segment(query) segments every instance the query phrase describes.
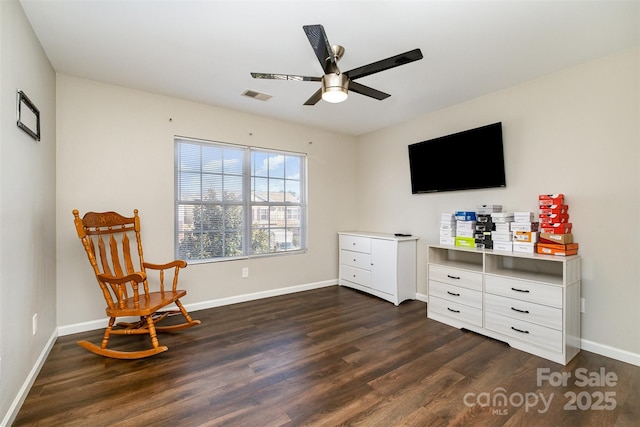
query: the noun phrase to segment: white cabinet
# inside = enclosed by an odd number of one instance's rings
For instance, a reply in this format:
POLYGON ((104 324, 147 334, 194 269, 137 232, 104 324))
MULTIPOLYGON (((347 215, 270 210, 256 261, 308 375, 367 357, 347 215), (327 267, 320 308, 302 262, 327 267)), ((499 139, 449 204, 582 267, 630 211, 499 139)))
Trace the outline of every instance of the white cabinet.
POLYGON ((416 293, 416 237, 397 237, 391 234, 352 232, 339 232, 339 239, 340 256, 339 265, 339 284, 366 292, 391 302, 397 305, 408 299, 415 299, 416 293))
POLYGON ((427 313, 428 317, 456 327, 467 329, 506 342, 513 347, 565 365, 580 351, 580 256, 565 257, 545 255, 505 252, 438 245, 428 247, 428 277, 429 283, 427 313))

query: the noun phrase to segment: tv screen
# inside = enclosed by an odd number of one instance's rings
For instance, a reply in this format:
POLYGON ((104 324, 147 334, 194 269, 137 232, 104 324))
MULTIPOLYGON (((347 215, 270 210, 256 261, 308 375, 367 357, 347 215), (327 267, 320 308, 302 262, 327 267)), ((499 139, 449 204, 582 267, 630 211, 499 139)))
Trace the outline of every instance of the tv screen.
POLYGON ((408 145, 412 194, 487 188, 506 187, 502 131, 502 124, 499 122, 485 126, 413 144, 408 145))

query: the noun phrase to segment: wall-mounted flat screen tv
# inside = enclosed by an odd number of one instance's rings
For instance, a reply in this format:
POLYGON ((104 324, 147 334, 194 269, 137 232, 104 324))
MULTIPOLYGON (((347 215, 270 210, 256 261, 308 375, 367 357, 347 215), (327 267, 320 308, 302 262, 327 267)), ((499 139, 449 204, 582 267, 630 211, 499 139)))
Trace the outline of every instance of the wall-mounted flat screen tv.
POLYGON ((412 194, 500 187, 506 187, 502 131, 502 123, 500 122, 477 128, 408 145, 412 194))

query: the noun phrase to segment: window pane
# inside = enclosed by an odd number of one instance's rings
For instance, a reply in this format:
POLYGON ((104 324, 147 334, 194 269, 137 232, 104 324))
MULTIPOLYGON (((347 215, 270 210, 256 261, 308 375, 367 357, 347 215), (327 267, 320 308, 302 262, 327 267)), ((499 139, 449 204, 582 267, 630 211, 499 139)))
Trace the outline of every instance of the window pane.
POLYGON ((200 172, 201 166, 200 149, 200 145, 190 144, 185 143, 179 145, 178 156, 179 154, 179 164, 180 170, 187 171, 193 171, 200 172))
POLYGON ((268 157, 269 159, 268 153, 252 151, 251 171, 253 176, 268 177, 269 170, 268 157))
POLYGON ((301 159, 298 157, 287 156, 286 159, 285 166, 286 178, 291 179, 300 180, 301 168, 301 159))
POLYGON ((284 178, 284 164, 285 156, 278 154, 271 154, 269 157, 269 177, 276 178, 284 178))
POLYGON ((234 176, 224 175, 224 201, 244 201, 243 190, 243 180, 242 176, 234 176))
POLYGON ((202 200, 205 201, 220 201, 223 193, 222 179, 222 175, 203 174, 202 179, 203 183, 202 184, 203 189, 202 200))
POLYGON ((257 202, 268 202, 268 186, 269 180, 266 178, 252 178, 252 201, 257 202))
POLYGON ((201 200, 201 177, 200 173, 186 172, 182 172, 178 174, 178 199, 185 201, 190 201, 201 200))
POLYGON ((223 173, 222 164, 222 154, 223 150, 221 148, 208 146, 202 146, 202 172, 217 173, 223 173))

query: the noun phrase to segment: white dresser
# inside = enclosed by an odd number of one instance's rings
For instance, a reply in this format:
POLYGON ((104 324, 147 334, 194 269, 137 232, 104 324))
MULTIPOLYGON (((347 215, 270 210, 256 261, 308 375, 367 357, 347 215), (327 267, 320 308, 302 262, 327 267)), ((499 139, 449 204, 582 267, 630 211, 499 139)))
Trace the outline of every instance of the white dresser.
POLYGON ((464 328, 506 342, 511 346, 565 365, 580 351, 580 256, 567 257, 486 250, 440 245, 433 245, 428 247, 428 294, 427 317, 460 328, 464 328))
POLYGON ((357 232, 339 232, 339 284, 363 291, 398 305, 403 301, 409 299, 416 299, 416 261, 417 237, 397 237, 392 234, 357 232))

